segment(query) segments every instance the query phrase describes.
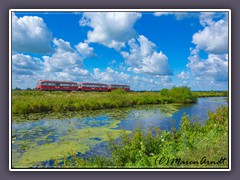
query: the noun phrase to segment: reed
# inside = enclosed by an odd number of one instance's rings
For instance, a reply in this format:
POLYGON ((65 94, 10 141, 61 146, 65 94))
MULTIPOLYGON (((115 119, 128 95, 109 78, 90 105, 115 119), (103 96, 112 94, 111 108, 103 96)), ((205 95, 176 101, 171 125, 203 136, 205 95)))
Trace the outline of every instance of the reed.
POLYGON ((196 96, 191 92, 189 88, 185 87, 175 87, 169 90, 164 89, 159 92, 146 92, 142 93, 138 92, 126 92, 122 90, 117 90, 110 92, 50 92, 28 91, 16 91, 16 90, 12 92, 12 114, 27 114, 31 113, 54 112, 79 111, 86 110, 93 110, 111 108, 131 107, 131 106, 147 104, 154 104, 177 103, 195 103, 197 100, 196 96))

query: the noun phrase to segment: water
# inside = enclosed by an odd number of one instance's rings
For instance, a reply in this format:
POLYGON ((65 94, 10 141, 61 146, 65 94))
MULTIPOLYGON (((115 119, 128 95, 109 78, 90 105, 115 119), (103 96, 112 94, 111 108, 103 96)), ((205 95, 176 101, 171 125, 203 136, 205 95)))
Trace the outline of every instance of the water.
MULTIPOLYGON (((217 108, 221 106, 228 106, 227 102, 224 97, 212 97, 210 98, 199 98, 197 103, 196 104, 184 105, 176 106, 176 110, 171 113, 172 112, 163 114, 161 107, 157 109, 151 108, 153 109, 143 110, 134 110, 129 114, 128 118, 124 120, 119 124, 119 128, 130 130, 132 130, 136 127, 140 127, 144 129, 148 127, 158 127, 164 130, 171 130, 173 124, 178 130, 181 122, 181 117, 185 114, 186 114, 190 117, 195 117, 194 120, 196 122, 200 122, 204 125, 204 120, 206 120, 208 111, 216 111, 217 108)), ((168 106, 169 105, 162 105, 164 106, 168 106)), ((172 107, 170 104, 169 106, 172 107)))
POLYGON ((61 118, 42 119, 20 123, 12 123, 12 162, 15 167, 24 167, 33 166, 38 162, 45 162, 40 165, 52 165, 53 163, 51 159, 61 159, 64 155, 69 156, 69 152, 74 152, 79 157, 87 157, 99 154, 106 154, 106 141, 111 133, 115 138, 119 137, 119 130, 125 129, 131 131, 136 127, 140 127, 144 129, 148 127, 158 127, 165 130, 171 130, 173 125, 178 129, 181 121, 181 117, 185 114, 196 117, 194 120, 204 124, 204 121, 207 117, 207 111, 215 111, 218 107, 227 105, 226 98, 222 97, 199 98, 197 104, 185 105, 158 105, 140 106, 132 108, 115 109, 107 110, 101 110, 88 113, 70 118, 63 117, 61 118))

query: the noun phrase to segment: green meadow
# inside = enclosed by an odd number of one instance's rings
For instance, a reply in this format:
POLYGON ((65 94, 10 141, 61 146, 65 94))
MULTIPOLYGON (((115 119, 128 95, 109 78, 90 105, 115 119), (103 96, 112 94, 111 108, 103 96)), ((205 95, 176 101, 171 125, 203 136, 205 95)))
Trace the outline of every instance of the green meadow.
POLYGON ((197 96, 192 93, 190 89, 186 87, 175 87, 170 90, 164 89, 159 92, 126 92, 122 90, 117 90, 110 92, 50 92, 28 91, 12 91, 12 114, 27 114, 31 113, 52 112, 82 111, 83 110, 94 110, 110 108, 114 108, 131 107, 136 105, 153 104, 183 103, 195 103, 197 100, 197 96))

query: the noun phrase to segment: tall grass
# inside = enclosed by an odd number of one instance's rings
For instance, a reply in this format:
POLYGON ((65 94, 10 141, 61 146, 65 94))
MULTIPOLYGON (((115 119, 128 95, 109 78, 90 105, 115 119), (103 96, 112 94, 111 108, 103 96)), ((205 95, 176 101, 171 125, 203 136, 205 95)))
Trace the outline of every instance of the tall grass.
POLYGON ((42 113, 40 112, 61 112, 70 111, 91 110, 111 108, 130 107, 135 105, 150 104, 177 103, 193 103, 197 101, 197 98, 192 93, 189 88, 185 87, 175 87, 170 90, 163 90, 159 92, 146 92, 142 93, 138 92, 126 92, 122 90, 117 90, 110 92, 50 92, 28 91, 12 91, 12 113, 15 114, 42 113))
POLYGON ((228 91, 223 91, 219 92, 213 91, 196 91, 191 93, 194 93, 192 94, 198 97, 228 97, 228 91))
POLYGON ((198 123, 193 123, 192 119, 185 115, 182 118, 180 129, 173 128, 171 132, 167 132, 157 128, 145 130, 141 130, 140 128, 136 128, 133 133, 129 136, 129 134, 123 132, 119 141, 117 143, 113 138, 109 137, 109 146, 111 151, 111 157, 101 156, 93 157, 88 159, 78 158, 73 154, 71 160, 65 160, 64 163, 63 168, 73 167, 80 168, 92 167, 99 168, 228 168, 228 107, 222 107, 217 109, 217 113, 209 112, 204 126, 198 123))

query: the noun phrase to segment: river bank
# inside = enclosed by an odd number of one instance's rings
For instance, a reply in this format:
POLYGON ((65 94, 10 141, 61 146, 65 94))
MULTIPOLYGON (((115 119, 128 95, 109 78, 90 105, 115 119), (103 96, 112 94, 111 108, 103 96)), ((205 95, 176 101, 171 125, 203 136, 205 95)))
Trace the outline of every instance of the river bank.
POLYGON ((205 93, 207 92, 192 92, 189 88, 185 87, 175 87, 169 90, 165 88, 158 92, 128 92, 117 90, 110 92, 49 92, 27 91, 12 91, 12 114, 28 114, 32 113, 53 112, 85 111, 93 110, 106 109, 128 107, 132 107, 136 105, 159 104, 169 104, 178 103, 183 104, 194 103, 197 101, 197 97, 222 96, 226 96, 226 94, 218 92, 214 93, 214 92, 205 93))

